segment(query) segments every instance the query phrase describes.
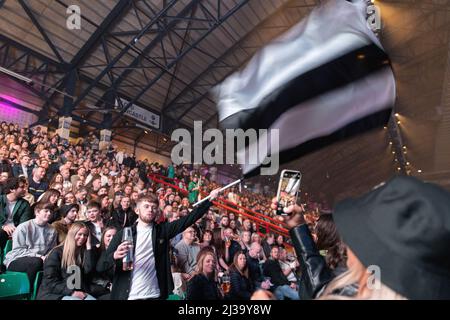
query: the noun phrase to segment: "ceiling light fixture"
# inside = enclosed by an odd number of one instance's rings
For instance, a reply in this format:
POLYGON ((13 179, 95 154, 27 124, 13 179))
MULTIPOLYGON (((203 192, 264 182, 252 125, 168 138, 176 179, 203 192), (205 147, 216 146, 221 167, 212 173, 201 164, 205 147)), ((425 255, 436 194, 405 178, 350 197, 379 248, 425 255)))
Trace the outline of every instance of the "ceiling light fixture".
POLYGON ((27 83, 28 84, 32 84, 33 82, 33 80, 29 78, 23 76, 17 73, 2 67, 0 67, 0 72, 1 72, 8 75, 16 78, 27 83))

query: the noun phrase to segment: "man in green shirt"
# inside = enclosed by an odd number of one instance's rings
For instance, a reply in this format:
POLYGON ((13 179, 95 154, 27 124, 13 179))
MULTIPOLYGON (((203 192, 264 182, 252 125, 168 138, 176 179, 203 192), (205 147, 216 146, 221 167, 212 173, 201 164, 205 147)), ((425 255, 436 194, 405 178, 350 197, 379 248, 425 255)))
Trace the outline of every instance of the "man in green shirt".
POLYGON ((188 197, 189 201, 191 204, 196 202, 198 200, 199 190, 200 188, 198 184, 198 177, 194 176, 191 182, 189 183, 188 188, 189 193, 188 197))
POLYGON ((173 179, 175 178, 175 169, 173 164, 171 163, 168 167, 168 169, 167 174, 168 178, 173 179))

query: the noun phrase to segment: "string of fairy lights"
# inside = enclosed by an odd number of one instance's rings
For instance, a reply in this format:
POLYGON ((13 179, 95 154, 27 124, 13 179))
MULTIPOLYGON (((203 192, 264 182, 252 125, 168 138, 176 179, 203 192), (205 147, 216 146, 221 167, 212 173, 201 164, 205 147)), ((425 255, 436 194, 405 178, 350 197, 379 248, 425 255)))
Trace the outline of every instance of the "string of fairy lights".
POLYGON ((388 131, 389 145, 390 150, 394 157, 394 164, 398 173, 402 173, 406 175, 410 175, 413 173, 422 173, 422 169, 415 169, 411 162, 407 159, 408 155, 408 149, 406 145, 403 141, 401 134, 401 130, 402 120, 404 121, 399 113, 396 113, 392 115, 388 125, 383 128, 388 131))
MULTIPOLYGON (((407 159, 408 155, 408 148, 403 142, 401 131, 401 127, 406 119, 398 113, 392 114, 387 126, 383 128, 388 131, 388 138, 390 150, 394 157, 394 163, 397 172, 407 175, 411 175, 413 173, 422 173, 421 169, 414 168, 411 162, 407 159)), ((378 38, 380 38, 382 34, 382 30, 381 11, 378 5, 380 1, 370 0, 366 0, 368 3, 367 17, 369 26, 378 38)))

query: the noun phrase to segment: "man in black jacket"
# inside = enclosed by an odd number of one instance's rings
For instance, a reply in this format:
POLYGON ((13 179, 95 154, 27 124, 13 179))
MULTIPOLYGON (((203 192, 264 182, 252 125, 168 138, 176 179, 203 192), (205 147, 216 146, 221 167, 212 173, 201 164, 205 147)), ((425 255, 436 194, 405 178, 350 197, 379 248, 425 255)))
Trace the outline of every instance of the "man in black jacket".
POLYGON ((29 203, 22 198, 25 194, 26 190, 24 188, 25 184, 25 180, 22 176, 21 178, 11 177, 5 184, 5 194, 0 196, 0 248, 2 250, 7 241, 12 235, 18 225, 33 218, 33 215, 29 203))
POLYGON ((94 249, 100 247, 101 239, 105 224, 101 216, 101 206, 98 202, 92 201, 87 204, 86 216, 88 220, 84 222, 88 228, 91 234, 90 236, 91 240, 91 245, 94 249))
POLYGON ((7 153, 3 151, 0 151, 0 172, 8 172, 9 177, 13 176, 11 175, 13 174, 11 165, 8 159, 7 158, 7 153))
POLYGON ((263 267, 264 276, 272 278, 270 280, 274 285, 274 293, 278 300, 282 300, 286 297, 292 300, 298 300, 299 298, 295 285, 291 284, 290 283, 287 278, 284 274, 279 263, 279 250, 278 246, 272 246, 270 254, 270 258, 265 263, 263 267))
POLYGON ((14 178, 15 177, 23 176, 28 179, 30 179, 32 174, 33 166, 30 165, 31 157, 27 154, 25 153, 20 156, 20 163, 15 165, 12 168, 14 178))
POLYGON ((7 180, 10 178, 8 172, 2 171, 0 168, 0 195, 6 194, 5 193, 5 188, 7 180))
POLYGON ((113 211, 111 218, 107 223, 108 226, 114 226, 119 230, 125 227, 132 226, 136 221, 138 217, 137 216, 130 206, 131 205, 130 198, 126 196, 121 198, 119 207, 113 211))
MULTIPOLYGON (((119 231, 111 242, 107 250, 100 258, 97 265, 97 271, 101 273, 115 266, 116 270, 113 281, 111 299, 116 300, 143 300, 166 299, 173 289, 173 284, 169 254, 170 239, 182 232, 205 214, 212 203, 208 200, 201 204, 188 215, 170 223, 166 222, 156 225, 159 204, 158 200, 150 197, 144 196, 137 200, 136 212, 139 216, 138 223, 132 226, 134 258, 133 271, 123 271, 122 260, 126 255, 130 246, 127 242, 121 243, 123 231, 119 231)), ((216 198, 219 190, 213 190, 210 195, 212 201, 216 198)))
POLYGON ((249 250, 246 255, 247 260, 247 264, 249 272, 249 277, 252 282, 254 287, 258 289, 260 288, 266 290, 270 289, 270 281, 265 280, 263 274, 262 265, 260 261, 259 257, 261 253, 262 249, 261 245, 257 242, 253 242, 251 245, 249 250))
POLYGON ((233 230, 230 228, 225 228, 223 231, 223 236, 225 243, 226 247, 227 245, 229 249, 229 255, 228 260, 224 261, 229 265, 232 265, 234 257, 237 252, 241 250, 241 247, 237 241, 233 240, 233 230))

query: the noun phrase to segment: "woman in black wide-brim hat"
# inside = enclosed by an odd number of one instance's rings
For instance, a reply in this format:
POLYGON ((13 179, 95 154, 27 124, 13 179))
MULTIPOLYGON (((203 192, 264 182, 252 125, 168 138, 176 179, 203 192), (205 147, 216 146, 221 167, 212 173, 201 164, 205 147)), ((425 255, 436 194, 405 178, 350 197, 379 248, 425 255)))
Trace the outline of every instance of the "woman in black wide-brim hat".
POLYGON ((353 284, 358 284, 359 289, 355 299, 450 299, 450 256, 447 251, 450 244, 450 193, 437 185, 426 183, 412 177, 396 176, 388 182, 359 198, 344 200, 336 206, 333 214, 339 233, 347 247, 347 261, 348 271, 334 279, 329 276, 325 261, 315 250, 314 246, 306 235, 308 231, 303 219, 300 207, 292 207, 286 210, 292 214, 285 220, 291 228, 290 233, 298 258, 304 257, 310 277, 304 285, 309 288, 312 297, 329 298, 343 298, 333 295, 337 289, 353 284), (314 263, 307 264, 307 259, 315 259, 314 263))

